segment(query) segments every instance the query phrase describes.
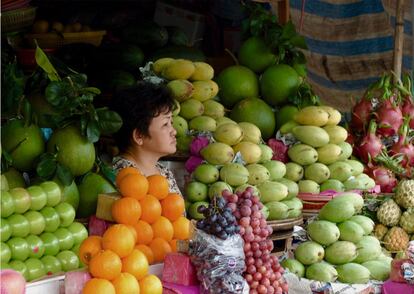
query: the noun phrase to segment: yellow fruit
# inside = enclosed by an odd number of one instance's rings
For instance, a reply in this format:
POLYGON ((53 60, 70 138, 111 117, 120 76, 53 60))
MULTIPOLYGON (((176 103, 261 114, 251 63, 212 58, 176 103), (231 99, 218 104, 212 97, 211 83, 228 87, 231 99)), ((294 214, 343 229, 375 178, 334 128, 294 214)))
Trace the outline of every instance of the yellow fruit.
POLYGON ((209 84, 210 83, 212 90, 211 98, 215 97, 218 94, 219 90, 218 84, 212 80, 208 80, 209 84))
POLYGON ((35 33, 39 34, 48 32, 49 28, 49 24, 48 21, 44 20, 40 19, 42 20, 39 20, 35 21, 32 27, 33 34, 34 33, 35 33))
POLYGON ((123 273, 122 273, 112 281, 112 283, 115 289, 116 294, 125 294, 134 293, 139 294, 140 292, 139 284, 137 280, 132 274, 125 272, 123 273))
POLYGON ((78 22, 72 24, 72 28, 73 32, 80 32, 82 29, 82 25, 78 22))
POLYGON ((148 275, 139 281, 140 289, 140 293, 143 294, 162 294, 163 290, 162 284, 158 277, 154 275, 148 275))
POLYGON ((214 91, 212 83, 208 81, 194 81, 193 84, 194 89, 193 93, 192 98, 202 102, 208 100, 213 97, 213 91, 214 91))
POLYGON ((54 21, 56 22, 53 22, 51 27, 53 31, 60 33, 63 32, 64 26, 61 22, 54 21))
POLYGON ((180 102, 184 101, 188 99, 192 96, 194 88, 190 81, 184 80, 173 80, 168 83, 167 86, 170 90, 173 98, 180 102))
POLYGON ((171 62, 175 60, 172 58, 162 58, 157 60, 153 63, 152 68, 155 74, 160 74, 164 68, 166 66, 171 63, 171 62))
POLYGON ((211 80, 214 76, 214 69, 208 64, 204 62, 194 62, 195 70, 193 74, 191 75, 190 79, 194 81, 200 81, 211 80))
POLYGON ((184 79, 184 80, 189 79, 192 74, 193 74, 195 69, 194 65, 191 61, 182 59, 177 59, 173 61, 172 61, 165 66, 162 71, 162 76, 167 79, 169 80, 184 79))

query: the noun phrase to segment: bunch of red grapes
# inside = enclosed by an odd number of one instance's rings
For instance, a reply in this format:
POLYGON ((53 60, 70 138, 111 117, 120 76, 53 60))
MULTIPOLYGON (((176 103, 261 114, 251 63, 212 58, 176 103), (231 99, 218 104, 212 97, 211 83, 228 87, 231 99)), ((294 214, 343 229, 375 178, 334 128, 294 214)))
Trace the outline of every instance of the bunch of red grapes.
POLYGON ((240 234, 244 241, 244 248, 246 268, 244 276, 250 287, 250 294, 262 293, 273 294, 271 293, 282 294, 288 292, 288 285, 283 276, 284 270, 279 263, 278 258, 270 254, 273 249, 273 241, 266 238, 272 234, 272 229, 267 223, 261 211, 263 205, 257 195, 253 195, 254 190, 249 186, 244 192, 240 192, 233 194, 227 190, 223 192, 223 197, 228 201, 227 206, 231 208, 237 220, 240 227, 240 234))

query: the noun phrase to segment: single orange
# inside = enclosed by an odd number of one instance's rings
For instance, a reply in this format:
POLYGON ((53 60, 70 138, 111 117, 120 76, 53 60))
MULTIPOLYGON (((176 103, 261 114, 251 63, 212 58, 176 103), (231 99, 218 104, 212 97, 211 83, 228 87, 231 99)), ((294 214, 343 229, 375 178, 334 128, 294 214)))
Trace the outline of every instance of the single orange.
POLYGON ((136 174, 130 173, 132 174, 128 174, 123 177, 119 184, 119 190, 120 192, 123 197, 132 197, 138 200, 142 199, 147 193, 148 191, 148 181, 146 177, 140 174, 136 174))
POLYGON ((136 241, 137 244, 148 244, 152 241, 153 237, 153 231, 151 225, 150 226, 147 222, 140 220, 135 224, 133 226, 134 228, 137 236, 136 241))
POLYGON ((172 252, 172 251, 171 247, 167 241, 161 238, 154 238, 150 244, 149 245, 153 253, 154 257, 154 263, 159 263, 164 261, 165 257, 167 254, 172 252))
POLYGON ((185 210, 185 203, 183 197, 178 194, 174 193, 170 193, 165 199, 161 200, 162 214, 162 216, 164 216, 170 220, 170 221, 174 221, 184 214, 185 210))
POLYGON ((95 278, 94 278, 86 282, 86 283, 82 291, 83 294, 94 294, 98 293, 101 294, 114 294, 116 293, 115 288, 112 283, 105 279, 95 278))
POLYGON ((121 169, 118 173, 116 177, 116 184, 118 188, 120 183, 120 182, 126 175, 131 174, 141 174, 138 169, 137 169, 133 167, 128 167, 121 169))
POLYGON ((150 194, 154 196, 159 200, 163 199, 167 197, 169 192, 169 183, 165 176, 159 175, 152 175, 147 177, 147 178, 149 185, 148 190, 148 194, 150 194))
POLYGON ((80 259, 83 264, 88 265, 90 261, 96 254, 102 250, 102 245, 101 243, 102 237, 98 236, 90 236, 82 242, 79 248, 79 255, 80 259))
POLYGON ((140 219, 141 215, 141 206, 138 200, 134 198, 130 197, 123 197, 118 199, 113 203, 111 208, 112 212, 112 216, 117 223, 131 225, 136 223, 140 219))
POLYGON ((153 264, 154 262, 154 256, 152 251, 150 247, 146 245, 142 244, 139 244, 135 246, 135 249, 137 249, 141 251, 147 258, 149 264, 153 264))
POLYGON ((133 225, 126 225, 132 234, 134 238, 136 244, 137 238, 137 233, 133 225))
POLYGON ((151 224, 158 220, 161 215, 162 208, 160 202, 155 196, 148 194, 145 196, 139 201, 141 206, 142 212, 141 217, 140 219, 147 222, 151 224))
POLYGON ((122 272, 127 272, 131 274, 138 280, 142 279, 144 277, 148 274, 148 270, 149 266, 148 261, 144 253, 138 249, 134 249, 131 253, 131 254, 123 258, 122 259, 122 272))
POLYGON ((134 235, 126 225, 121 224, 117 224, 108 228, 105 232, 102 238, 102 248, 106 250, 107 249, 114 251, 121 258, 126 256, 130 254, 135 246, 135 242, 134 235))
POLYGON ((121 272, 122 267, 122 263, 120 257, 114 252, 110 250, 103 250, 94 256, 91 260, 89 264, 89 271, 93 277, 111 280, 117 277, 121 272))
POLYGON ((173 238, 176 239, 185 240, 189 239, 190 229, 190 220, 183 216, 180 216, 178 219, 173 222, 172 223, 174 231, 174 233, 173 238))
POLYGON ((171 246, 172 252, 177 252, 177 239, 174 239, 170 241, 169 244, 171 246))
POLYGON ((168 242, 172 240, 174 232, 173 226, 172 225, 170 221, 165 217, 161 216, 156 222, 152 224, 153 234, 154 232, 154 238, 158 237, 162 238, 168 242))
POLYGON ((139 281, 140 289, 140 294, 162 294, 163 292, 163 288, 162 284, 160 280, 157 276, 153 275, 149 275, 139 281))
POLYGON ((117 294, 131 294, 129 293, 139 294, 140 292, 139 284, 137 280, 132 274, 125 272, 123 272, 117 277, 112 281, 112 283, 115 289, 116 293, 117 294))

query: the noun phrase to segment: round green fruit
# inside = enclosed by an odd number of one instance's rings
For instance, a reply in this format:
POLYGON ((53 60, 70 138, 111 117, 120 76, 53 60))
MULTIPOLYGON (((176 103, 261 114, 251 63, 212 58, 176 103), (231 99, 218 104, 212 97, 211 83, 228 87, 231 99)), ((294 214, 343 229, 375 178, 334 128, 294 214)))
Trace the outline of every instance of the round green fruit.
POLYGON ((88 237, 88 232, 84 225, 78 222, 73 222, 72 224, 67 227, 67 228, 72 234, 74 241, 74 245, 79 244, 88 237))
POLYGON ((47 194, 40 186, 34 185, 27 188, 27 192, 28 192, 31 198, 31 205, 30 209, 36 211, 41 210, 47 203, 47 194))
POLYGON ((65 250, 60 252, 56 255, 56 257, 61 263, 63 271, 69 271, 77 269, 79 266, 79 259, 77 255, 73 252, 69 250, 65 250))
POLYGON ((89 142, 86 137, 83 136, 78 128, 72 125, 55 131, 49 141, 47 147, 48 152, 53 152, 58 148, 58 155, 57 159, 59 163, 69 168, 72 174, 75 176, 83 175, 92 168, 95 161, 95 149, 93 143, 89 142))
POLYGON ((31 170, 38 156, 44 153, 45 149, 45 145, 40 128, 36 125, 32 124, 26 127, 24 120, 13 119, 3 126, 1 132, 1 138, 2 146, 6 151, 10 153, 12 160, 12 165, 20 171, 27 171, 31 170))
POLYGON ((62 200, 60 201, 68 203, 69 203, 76 211, 79 205, 79 190, 74 180, 70 185, 66 186, 57 179, 52 180, 57 183, 60 187, 62 192, 62 200))
POLYGON ((14 237, 23 237, 27 236, 30 232, 30 225, 28 221, 23 215, 19 214, 14 214, 7 219, 11 229, 12 235, 14 237))
POLYGON ((46 275, 52 275, 58 273, 62 271, 62 267, 60 261, 54 256, 46 255, 48 256, 44 256, 40 259, 44 266, 45 267, 46 275))
POLYGON ((44 243, 40 237, 34 235, 30 235, 25 238, 29 246, 30 253, 29 251, 29 257, 35 258, 39 258, 42 257, 45 251, 44 243))
POLYGON ((1 203, 1 217, 8 217, 14 213, 15 209, 14 205, 14 201, 10 193, 6 191, 0 191, 1 203))
POLYGON ((24 188, 26 185, 25 181, 21 173, 14 168, 10 167, 7 171, 2 174, 3 175, 6 177, 9 189, 9 190, 15 188, 19 187, 24 188))
POLYGON ((293 120, 294 114, 298 112, 299 111, 297 107, 293 105, 287 104, 280 108, 280 109, 276 114, 276 128, 277 130, 281 128, 280 127, 289 121, 293 120))
POLYGON ((59 214, 60 222, 60 226, 63 227, 67 227, 72 224, 75 218, 76 211, 75 210, 69 203, 63 202, 54 207, 58 214, 59 214))
POLYGON ((46 232, 39 236, 42 239, 44 247, 45 248, 44 255, 55 255, 60 251, 59 242, 58 238, 52 233, 48 232, 46 232))
POLYGON ((30 251, 29 245, 28 244, 26 240, 20 237, 14 237, 7 241, 7 245, 9 246, 11 253, 11 259, 16 260, 24 261, 28 258, 30 251))
POLYGON ((4 242, 5 242, 11 237, 12 231, 11 227, 7 219, 1 219, 0 227, 0 231, 1 241, 4 242))
POLYGON ((189 208, 188 212, 191 218, 195 219, 196 220, 204 219, 204 215, 198 212, 198 207, 203 206, 208 207, 209 205, 209 203, 204 201, 200 201, 192 204, 189 208))
POLYGON ((246 66, 252 70, 257 73, 262 73, 268 66, 275 64, 276 60, 276 56, 272 53, 271 49, 267 46, 263 39, 256 37, 251 37, 244 42, 241 46, 239 50, 238 57, 240 64, 246 66))
POLYGON ((44 231, 47 232, 53 232, 57 230, 57 229, 60 225, 60 219, 59 215, 54 208, 50 207, 44 207, 40 212, 43 216, 45 220, 45 227, 44 231))
POLYGON ((9 268, 14 270, 22 274, 26 281, 29 279, 28 270, 26 265, 25 262, 24 262, 20 260, 12 260, 9 264, 9 268))
POLYGON ((14 188, 10 190, 9 191, 9 192, 13 199, 14 203, 15 213, 24 213, 30 208, 31 204, 31 199, 26 189, 22 188, 14 188))
POLYGON ((53 181, 46 181, 42 183, 41 182, 40 186, 45 192, 47 196, 47 204, 45 205, 52 207, 56 206, 61 200, 62 193, 58 184, 53 181))
POLYGON ((36 235, 40 235, 44 230, 46 225, 45 220, 43 216, 40 212, 36 211, 29 211, 24 214, 24 217, 28 220, 30 227, 30 234, 36 235))
POLYGON ((44 266, 42 262, 38 259, 34 258, 29 258, 29 259, 25 261, 26 266, 28 271, 28 280, 31 281, 42 277, 46 275, 46 271, 44 266))
POLYGON ((59 242, 59 246, 60 250, 67 250, 72 248, 74 244, 74 240, 72 234, 68 229, 64 228, 59 228, 53 233, 57 238, 59 242))
POLYGON ((11 251, 9 247, 6 243, 2 242, 0 244, 0 259, 2 263, 8 263, 10 261, 11 257, 11 251))

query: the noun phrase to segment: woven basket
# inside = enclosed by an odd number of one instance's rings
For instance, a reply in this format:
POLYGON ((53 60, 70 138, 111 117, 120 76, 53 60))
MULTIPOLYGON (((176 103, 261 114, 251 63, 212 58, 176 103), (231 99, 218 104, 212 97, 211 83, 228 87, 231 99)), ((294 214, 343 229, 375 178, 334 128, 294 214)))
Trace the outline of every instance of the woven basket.
POLYGON ((99 46, 101 44, 103 37, 106 33, 106 31, 92 31, 88 32, 61 33, 61 35, 54 33, 32 34, 25 36, 31 45, 35 46, 35 39, 41 48, 58 48, 68 44, 75 43, 86 43, 91 44, 95 46, 99 46))
POLYGON ((23 29, 32 25, 34 21, 36 14, 36 7, 26 7, 20 9, 12 10, 2 13, 1 19, 2 31, 5 33, 19 31, 23 29))

